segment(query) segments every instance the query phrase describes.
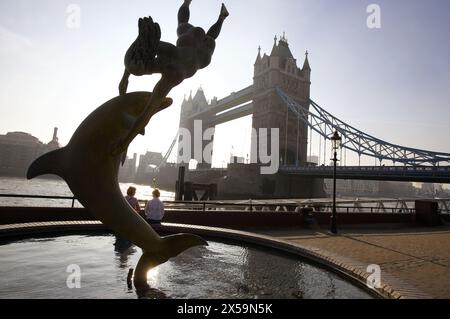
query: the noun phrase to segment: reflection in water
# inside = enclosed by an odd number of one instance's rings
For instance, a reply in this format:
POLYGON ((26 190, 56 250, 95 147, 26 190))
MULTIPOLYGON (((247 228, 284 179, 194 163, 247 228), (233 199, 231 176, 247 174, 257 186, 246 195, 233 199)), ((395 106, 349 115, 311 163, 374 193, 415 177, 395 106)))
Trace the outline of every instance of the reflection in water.
POLYGON ((133 282, 136 290, 136 293, 139 299, 167 299, 168 297, 162 291, 153 288, 149 285, 148 280, 150 278, 157 278, 159 272, 157 267, 155 268, 155 264, 160 264, 150 256, 143 254, 139 260, 135 270, 133 282))
POLYGON ((133 244, 127 240, 121 237, 117 236, 115 236, 116 240, 114 244, 114 250, 116 254, 116 255, 119 259, 119 267, 123 269, 128 267, 128 261, 130 256, 134 254, 136 250, 133 244))
POLYGON ((329 291, 327 295, 327 298, 332 298, 333 294, 334 296, 336 292, 336 286, 332 277, 331 278, 331 274, 328 274, 329 285, 328 287, 329 291))
POLYGON ((350 285, 342 281, 332 274, 298 260, 281 255, 241 246, 231 246, 212 242, 209 246, 192 249, 166 263, 153 268, 153 259, 142 256, 139 261, 134 279, 135 286, 139 297, 152 298, 159 298, 163 295, 173 298, 200 298, 205 295, 209 298, 221 298, 225 295, 229 298, 294 298, 298 299, 309 298, 346 298, 350 285), (174 291, 174 287, 183 287, 186 291, 174 291))
POLYGON ((0 246, 0 298, 137 298, 169 298, 173 299, 232 298, 369 298, 369 295, 332 274, 293 258, 247 247, 210 242, 209 246, 193 248, 161 265, 152 269, 152 260, 141 256, 141 250, 130 245, 119 238, 109 236, 68 236, 52 238, 45 240, 28 240, 18 241, 0 246), (68 289, 66 283, 68 274, 65 269, 72 264, 79 265, 82 272, 81 289, 68 289), (129 290, 127 286, 127 276, 130 267, 136 268, 134 283, 135 289, 129 290))
POLYGON ((305 274, 306 276, 307 272, 305 269, 305 264, 301 263, 300 262, 297 268, 296 266, 295 272, 298 279, 296 283, 297 285, 297 289, 292 293, 292 297, 293 297, 297 299, 304 299, 304 290, 306 286, 305 274))
POLYGON ((287 261, 284 256, 280 256, 274 255, 274 258, 266 258, 267 254, 259 250, 245 249, 246 253, 245 257, 246 261, 243 282, 244 287, 248 290, 249 293, 255 296, 263 296, 267 298, 275 298, 280 295, 289 294, 286 298, 302 298, 305 293, 305 287, 302 283, 303 279, 303 272, 296 271, 299 267, 301 270, 304 264, 300 262, 287 261))
MULTIPOLYGON (((155 263, 145 255, 142 255, 136 267, 136 272, 131 267, 127 276, 127 281, 128 289, 132 290, 133 283, 136 290, 136 293, 139 299, 167 299, 167 296, 162 292, 156 289, 151 288, 147 281, 147 276, 151 273, 157 273, 157 268, 153 268, 155 263), (132 278, 134 273, 134 279, 132 278)), ((125 269, 129 267, 128 262, 130 256, 136 253, 136 247, 129 241, 119 236, 115 235, 114 250, 119 261, 118 265, 120 269, 125 269)))

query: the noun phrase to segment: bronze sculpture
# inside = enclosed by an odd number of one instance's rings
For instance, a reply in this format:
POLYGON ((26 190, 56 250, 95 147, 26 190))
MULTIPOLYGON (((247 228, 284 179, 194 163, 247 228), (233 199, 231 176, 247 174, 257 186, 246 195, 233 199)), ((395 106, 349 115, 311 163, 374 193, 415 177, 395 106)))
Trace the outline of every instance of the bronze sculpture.
POLYGON ((139 36, 128 51, 125 58, 126 71, 120 85, 120 95, 102 105, 89 115, 77 129, 67 146, 61 149, 45 154, 32 163, 27 172, 28 179, 47 174, 55 174, 64 179, 75 196, 82 205, 119 236, 127 239, 142 249, 144 253, 138 266, 140 276, 145 265, 154 267, 192 247, 207 244, 202 238, 189 234, 180 234, 164 237, 160 237, 145 220, 136 213, 126 201, 121 193, 118 183, 118 172, 129 144, 139 133, 143 133, 152 116, 171 105, 172 101, 167 95, 171 89, 196 73, 196 71, 209 65, 215 47, 215 43, 228 12, 223 4, 218 21, 206 34, 202 29, 188 24, 190 0, 185 0, 179 11, 178 41, 176 46, 160 41, 161 32, 158 24, 154 23, 151 17, 139 20, 139 36), (154 92, 137 92, 126 94, 129 74, 139 75, 161 73, 162 77, 155 87, 154 92))
POLYGON ((191 0, 185 0, 178 13, 178 26, 177 30, 178 38, 176 46, 166 42, 160 41, 161 33, 159 25, 153 21, 151 17, 139 19, 139 34, 136 40, 127 51, 125 58, 125 71, 119 86, 119 93, 122 95, 126 93, 128 85, 128 79, 131 74, 138 76, 161 73, 162 77, 153 90, 153 94, 144 111, 134 124, 128 135, 112 152, 116 154, 124 152, 133 139, 140 133, 145 135, 145 127, 150 120, 149 116, 151 109, 161 102, 175 86, 179 85, 184 80, 191 77, 199 70, 209 65, 215 49, 215 41, 220 34, 223 23, 229 14, 224 4, 222 5, 219 17, 216 23, 211 27, 207 33, 200 27, 195 27, 189 24, 190 13, 189 8, 191 0))
MULTIPOLYGON (((37 159, 28 169, 27 178, 31 179, 44 174, 52 174, 57 175, 64 179, 78 201, 106 226, 119 236, 127 239, 142 249, 146 258, 153 261, 152 266, 157 266, 187 249, 199 245, 206 245, 205 241, 198 236, 187 234, 179 234, 161 238, 143 218, 135 212, 125 199, 120 190, 118 180, 118 172, 121 160, 121 155, 111 156, 110 147, 129 131, 129 126, 126 119, 140 115, 152 93, 145 92, 134 92, 110 100, 90 114, 82 123, 76 131, 67 146, 44 155, 37 159)), ((163 109, 168 107, 173 103, 168 98, 164 103, 150 113, 150 117, 163 109)))

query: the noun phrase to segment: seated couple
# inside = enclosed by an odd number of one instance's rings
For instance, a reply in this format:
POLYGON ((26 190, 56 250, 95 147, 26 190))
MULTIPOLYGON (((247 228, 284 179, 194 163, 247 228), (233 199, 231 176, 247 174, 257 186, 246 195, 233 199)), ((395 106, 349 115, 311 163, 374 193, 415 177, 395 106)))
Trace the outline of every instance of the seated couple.
MULTIPOLYGON (((164 216, 164 204, 160 200, 160 191, 157 189, 155 189, 152 194, 154 198, 148 202, 145 208, 145 216, 143 216, 149 224, 160 224, 164 216)), ((140 207, 138 202, 136 198, 135 199, 136 188, 130 187, 127 192, 126 199, 130 205, 136 210, 136 212, 140 214, 140 207)))

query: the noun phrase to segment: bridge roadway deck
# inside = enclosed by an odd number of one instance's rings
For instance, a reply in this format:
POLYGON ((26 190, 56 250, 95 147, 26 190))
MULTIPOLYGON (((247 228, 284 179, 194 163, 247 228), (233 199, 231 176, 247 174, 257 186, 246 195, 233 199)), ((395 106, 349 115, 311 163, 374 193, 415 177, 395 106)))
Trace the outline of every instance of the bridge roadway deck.
MULTIPOLYGON (((392 166, 341 166, 343 167, 338 166, 336 175, 337 179, 362 180, 373 180, 396 181, 414 182, 437 183, 450 183, 450 167, 414 167, 392 166)), ((296 175, 308 177, 325 178, 333 178, 333 166, 307 167, 281 166, 279 170, 279 174, 290 175, 296 175)))

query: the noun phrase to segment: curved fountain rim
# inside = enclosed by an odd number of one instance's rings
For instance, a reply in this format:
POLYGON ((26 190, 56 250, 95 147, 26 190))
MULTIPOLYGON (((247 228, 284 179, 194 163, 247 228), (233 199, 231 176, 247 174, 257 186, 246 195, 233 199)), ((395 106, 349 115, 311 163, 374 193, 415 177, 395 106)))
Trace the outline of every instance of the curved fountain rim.
MULTIPOLYGON (((283 240, 260 234, 250 232, 214 227, 183 224, 176 224, 164 223, 160 226, 156 226, 155 230, 167 233, 174 233, 187 232, 213 239, 221 239, 234 242, 241 242, 265 248, 269 248, 281 252, 300 257, 311 263, 334 273, 349 282, 362 289, 374 297, 385 299, 401 299, 416 298, 407 295, 396 290, 392 287, 384 283, 377 289, 368 287, 367 280, 370 274, 362 271, 349 263, 344 262, 322 250, 309 248, 283 240)), ((0 242, 12 242, 39 236, 57 236, 81 233, 102 232, 110 232, 101 222, 95 221, 65 221, 63 222, 44 222, 4 225, 0 225, 0 242)))

